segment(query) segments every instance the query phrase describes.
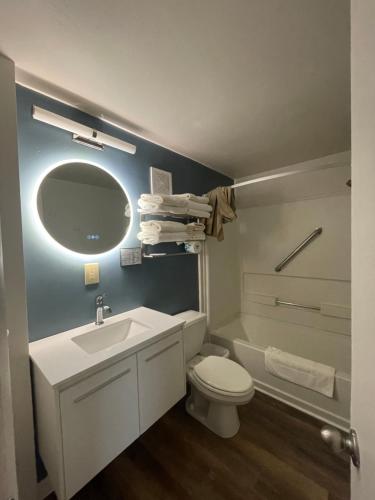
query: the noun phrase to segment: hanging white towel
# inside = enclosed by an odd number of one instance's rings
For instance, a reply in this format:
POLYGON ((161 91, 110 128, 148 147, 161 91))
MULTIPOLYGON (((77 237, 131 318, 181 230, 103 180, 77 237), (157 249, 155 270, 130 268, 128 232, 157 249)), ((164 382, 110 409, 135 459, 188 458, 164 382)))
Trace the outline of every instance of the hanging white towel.
POLYGON ((274 347, 268 347, 265 352, 265 367, 268 372, 276 376, 320 393, 332 399, 334 391, 335 368, 301 357, 282 351, 274 347))

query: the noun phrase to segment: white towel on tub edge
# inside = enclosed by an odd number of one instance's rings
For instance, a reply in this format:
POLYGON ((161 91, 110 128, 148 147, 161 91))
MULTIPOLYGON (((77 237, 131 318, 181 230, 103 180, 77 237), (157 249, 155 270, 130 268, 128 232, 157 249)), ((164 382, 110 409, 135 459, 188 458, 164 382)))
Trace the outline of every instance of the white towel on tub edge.
POLYGON ((274 347, 269 346, 265 352, 265 367, 268 372, 276 376, 320 393, 333 399, 335 374, 335 368, 298 356, 280 350, 274 347))

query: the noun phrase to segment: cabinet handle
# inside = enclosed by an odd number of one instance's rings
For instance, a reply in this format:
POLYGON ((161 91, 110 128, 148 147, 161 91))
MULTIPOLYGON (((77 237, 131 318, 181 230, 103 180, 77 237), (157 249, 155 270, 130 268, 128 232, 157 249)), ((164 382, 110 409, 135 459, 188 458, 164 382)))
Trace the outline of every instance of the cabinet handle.
POLYGON ((144 361, 148 362, 155 358, 156 357, 160 355, 166 351, 170 349, 176 345, 180 343, 180 340, 178 340, 163 349, 152 355, 145 359, 147 360, 144 361))
POLYGON ((75 403, 77 403, 85 399, 113 382, 129 373, 131 370, 131 368, 129 368, 118 374, 113 376, 104 382, 100 384, 94 388, 79 396, 72 401, 75 403))

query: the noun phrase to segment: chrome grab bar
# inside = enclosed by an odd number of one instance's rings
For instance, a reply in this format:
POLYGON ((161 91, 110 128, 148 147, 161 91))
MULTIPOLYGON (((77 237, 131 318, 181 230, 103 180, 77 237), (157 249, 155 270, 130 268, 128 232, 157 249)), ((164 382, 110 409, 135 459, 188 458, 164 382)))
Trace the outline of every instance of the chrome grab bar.
POLYGON ((304 240, 284 259, 276 266, 274 270, 277 272, 279 272, 294 258, 313 240, 319 235, 322 233, 323 229, 324 228, 321 227, 317 228, 304 240))
POLYGON ((276 299, 275 304, 278 305, 283 305, 300 308, 304 309, 308 309, 318 311, 322 310, 320 306, 313 306, 295 303, 292 302, 282 301, 278 299, 276 299))

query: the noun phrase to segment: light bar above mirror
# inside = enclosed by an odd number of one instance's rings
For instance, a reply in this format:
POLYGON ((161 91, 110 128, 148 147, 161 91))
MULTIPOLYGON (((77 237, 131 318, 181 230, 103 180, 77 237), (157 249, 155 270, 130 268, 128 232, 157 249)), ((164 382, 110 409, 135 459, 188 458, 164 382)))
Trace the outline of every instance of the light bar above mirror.
POLYGON ((89 145, 94 148, 97 143, 97 149, 102 149, 103 145, 109 146, 131 154, 136 154, 136 146, 127 142, 96 130, 67 118, 61 116, 52 112, 34 105, 32 108, 32 117, 37 120, 70 132, 73 134, 73 140, 82 144, 89 145), (80 141, 77 140, 79 137, 80 141))

